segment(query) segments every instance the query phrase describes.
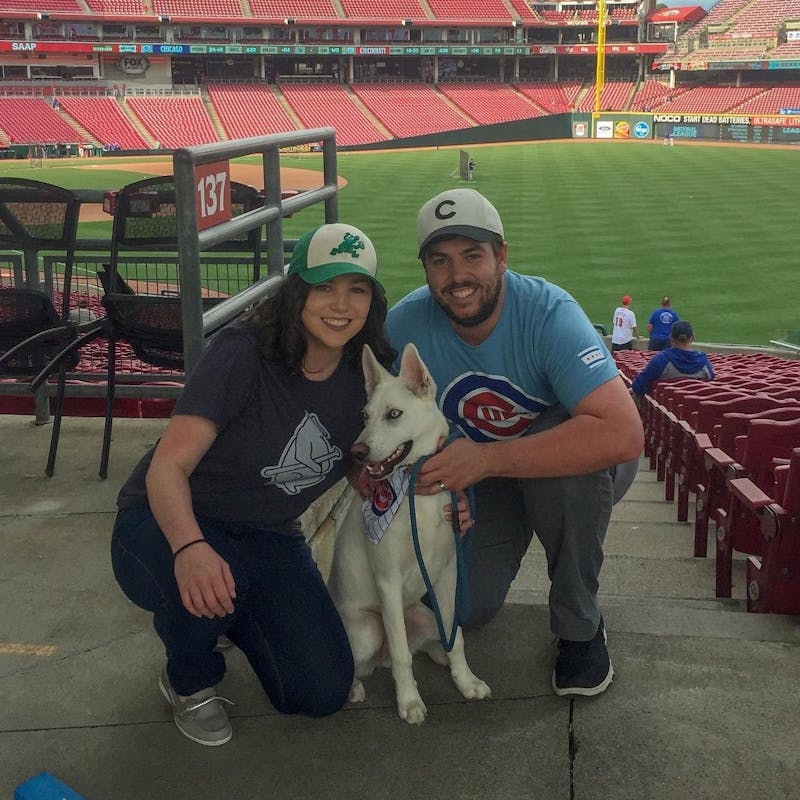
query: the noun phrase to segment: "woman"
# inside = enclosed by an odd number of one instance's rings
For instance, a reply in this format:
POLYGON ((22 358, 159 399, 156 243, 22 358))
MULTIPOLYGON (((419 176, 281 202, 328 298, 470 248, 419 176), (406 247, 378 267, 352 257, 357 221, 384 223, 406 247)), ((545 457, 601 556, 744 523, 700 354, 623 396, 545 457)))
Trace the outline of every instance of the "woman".
POLYGON ((360 431, 365 394, 359 354, 367 342, 385 366, 395 357, 382 331, 388 303, 376 277, 377 257, 371 241, 354 226, 338 223, 316 227, 298 240, 285 280, 275 295, 215 337, 187 383, 161 439, 137 466, 120 493, 112 543, 113 572, 127 597, 154 615, 154 625, 166 648, 167 663, 160 677, 160 689, 172 708, 176 726, 190 739, 204 745, 222 745, 233 736, 222 698, 214 692, 225 671, 224 656, 215 650, 219 635, 226 635, 244 652, 276 710, 319 717, 337 711, 346 701, 353 677, 353 662, 346 634, 296 520, 309 505, 349 471, 351 446, 360 431))

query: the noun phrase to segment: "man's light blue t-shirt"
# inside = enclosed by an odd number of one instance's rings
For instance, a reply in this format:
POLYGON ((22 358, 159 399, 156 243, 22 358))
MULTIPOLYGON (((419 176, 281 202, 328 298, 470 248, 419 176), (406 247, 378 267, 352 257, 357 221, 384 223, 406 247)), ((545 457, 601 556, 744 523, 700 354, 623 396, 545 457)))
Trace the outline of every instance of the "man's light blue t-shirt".
POLYGON ((400 352, 409 341, 415 344, 437 384, 437 400, 448 421, 475 441, 499 441, 524 435, 537 415, 546 408, 560 403, 570 412, 587 394, 618 375, 618 370, 605 345, 579 305, 567 292, 543 279, 506 271, 504 304, 496 327, 485 341, 474 347, 462 341, 425 286, 410 293, 390 310, 386 326, 391 343, 400 352))

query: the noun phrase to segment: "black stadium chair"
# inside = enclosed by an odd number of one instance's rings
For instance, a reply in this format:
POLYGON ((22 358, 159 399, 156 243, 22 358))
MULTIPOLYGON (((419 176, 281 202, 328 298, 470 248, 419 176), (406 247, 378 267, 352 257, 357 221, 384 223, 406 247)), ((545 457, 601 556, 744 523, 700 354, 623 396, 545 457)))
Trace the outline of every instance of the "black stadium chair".
MULTIPOLYGON (((106 479, 109 459, 118 368, 117 359, 117 342, 127 342, 141 363, 178 372, 171 380, 183 380, 184 360, 182 312, 179 290, 180 276, 152 269, 157 257, 142 256, 142 264, 126 265, 126 276, 120 275, 120 256, 123 251, 174 251, 177 246, 177 217, 173 177, 148 178, 131 184, 116 193, 111 258, 97 274, 105 291, 102 302, 107 315, 84 327, 84 334, 72 342, 42 370, 33 382, 34 388, 42 384, 58 363, 69 358, 83 346, 101 337, 107 340, 106 412, 99 476, 106 479)), ((255 229, 234 240, 224 242, 214 250, 246 254, 253 264, 253 276, 257 279, 260 269, 260 229, 255 229)), ((257 190, 234 181, 231 185, 234 216, 256 207, 259 201, 257 190)), ((50 459, 46 469, 48 476, 53 474, 58 433, 55 427, 50 459)), ((203 297, 202 303, 205 310, 224 300, 225 296, 203 297)))
MULTIPOLYGON (((4 177, 0 179, 0 250, 23 251, 23 269, 9 270, 0 283, 0 376, 7 378, 31 378, 79 333, 79 326, 69 321, 69 307, 75 244, 81 200, 70 191, 47 183, 28 179, 4 177), (58 277, 46 275, 43 291, 38 261, 41 250, 63 253, 64 271, 59 283, 58 277), (52 298, 54 291, 60 288, 62 294, 61 309, 56 309, 52 298)), ((49 416, 47 394, 40 394, 37 403, 37 422, 45 422, 49 416)), ((59 386, 64 385, 66 370, 76 365, 75 360, 61 363, 59 373, 59 386)))

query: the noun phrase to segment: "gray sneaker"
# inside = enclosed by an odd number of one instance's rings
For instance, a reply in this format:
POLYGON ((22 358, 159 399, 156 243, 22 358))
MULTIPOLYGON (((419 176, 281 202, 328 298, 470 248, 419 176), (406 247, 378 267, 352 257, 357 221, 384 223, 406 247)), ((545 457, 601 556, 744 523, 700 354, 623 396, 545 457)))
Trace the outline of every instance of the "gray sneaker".
POLYGON ((225 635, 220 635, 217 640, 216 646, 214 648, 216 652, 222 652, 231 649, 235 646, 232 640, 225 635))
POLYGON ((218 746, 227 743, 232 737, 232 728, 222 703, 233 705, 232 701, 217 695, 213 687, 202 690, 184 699, 177 694, 169 682, 165 666, 159 678, 159 686, 162 694, 172 708, 174 721, 179 730, 187 737, 193 741, 206 746, 218 746))

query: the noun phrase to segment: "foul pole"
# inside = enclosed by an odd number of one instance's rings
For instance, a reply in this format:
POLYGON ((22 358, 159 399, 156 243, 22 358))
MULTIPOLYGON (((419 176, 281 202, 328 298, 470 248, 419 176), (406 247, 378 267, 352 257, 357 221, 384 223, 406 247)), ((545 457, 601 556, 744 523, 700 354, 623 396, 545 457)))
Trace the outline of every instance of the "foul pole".
POLYGON ((606 11, 605 0, 597 0, 597 5, 598 15, 596 37, 596 64, 595 87, 594 110, 595 114, 600 111, 601 95, 603 90, 605 79, 605 52, 606 30, 606 11))

